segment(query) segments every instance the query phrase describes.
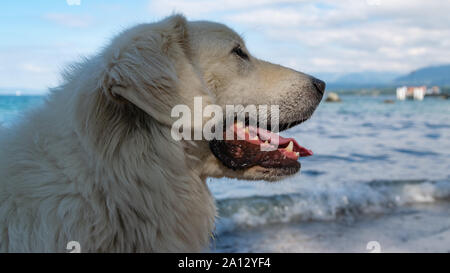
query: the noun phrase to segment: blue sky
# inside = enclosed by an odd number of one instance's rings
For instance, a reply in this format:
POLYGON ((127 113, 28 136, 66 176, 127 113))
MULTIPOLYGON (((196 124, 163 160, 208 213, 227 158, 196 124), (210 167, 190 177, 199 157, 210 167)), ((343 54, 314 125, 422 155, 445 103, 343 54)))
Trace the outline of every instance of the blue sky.
POLYGON ((134 24, 158 20, 174 12, 181 12, 190 20, 211 20, 225 23, 243 35, 252 54, 258 57, 316 75, 339 74, 364 71, 374 71, 404 73, 428 65, 450 63, 450 5, 450 1, 352 0, 331 1, 285 0, 226 0, 222 1, 202 0, 127 0, 55 0, 23 1, 3 1, 0 11, 0 88, 17 89, 32 89, 42 93, 48 87, 58 85, 60 80, 59 73, 67 65, 83 56, 89 56, 99 51, 116 33, 134 24))

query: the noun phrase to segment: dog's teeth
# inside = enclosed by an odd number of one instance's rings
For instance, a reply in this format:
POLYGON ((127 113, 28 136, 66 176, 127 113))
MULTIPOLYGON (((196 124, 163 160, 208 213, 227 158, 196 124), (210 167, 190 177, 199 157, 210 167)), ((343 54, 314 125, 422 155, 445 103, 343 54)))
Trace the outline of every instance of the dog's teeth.
POLYGON ((291 140, 288 145, 285 149, 287 151, 292 152, 293 150, 293 143, 291 140))
POLYGON ((255 136, 250 139, 252 140, 259 140, 259 138, 256 134, 255 136))
POLYGON ((299 152, 297 152, 295 153, 298 158, 300 156, 299 153, 299 152))
POLYGON ((236 121, 236 127, 239 128, 244 128, 244 124, 242 122, 238 121, 237 123, 236 121))
POLYGON ((247 133, 249 135, 250 134, 249 129, 248 127, 245 127, 245 133, 247 133))
POLYGON ((267 140, 263 143, 268 145, 269 143, 269 141, 267 140))

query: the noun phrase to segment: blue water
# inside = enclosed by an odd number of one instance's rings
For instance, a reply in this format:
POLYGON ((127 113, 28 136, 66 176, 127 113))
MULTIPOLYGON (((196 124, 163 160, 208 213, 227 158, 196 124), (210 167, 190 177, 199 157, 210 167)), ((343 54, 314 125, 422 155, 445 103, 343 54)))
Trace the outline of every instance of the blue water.
POLYGON ((5 96, 0 96, 0 125, 7 127, 12 124, 20 118, 27 110, 42 104, 44 100, 44 96, 9 96, 3 95, 5 96))
MULTIPOLYGON (((416 203, 436 203, 442 200, 450 199, 450 101, 438 98, 427 98, 423 101, 397 101, 393 104, 382 103, 386 99, 396 99, 392 96, 380 96, 376 97, 348 95, 342 97, 342 103, 322 103, 312 118, 303 124, 282 133, 283 136, 295 137, 301 145, 313 150, 314 156, 301 159, 301 173, 284 181, 276 183, 240 181, 231 179, 209 179, 208 184, 217 201, 220 215, 216 232, 217 236, 233 233, 241 229, 250 229, 270 224, 287 223, 293 224, 304 221, 333 221, 342 217, 356 217, 367 214, 387 212, 393 208, 416 203)), ((0 96, 0 122, 6 127, 16 122, 24 111, 43 103, 43 97, 32 97, 0 96)))

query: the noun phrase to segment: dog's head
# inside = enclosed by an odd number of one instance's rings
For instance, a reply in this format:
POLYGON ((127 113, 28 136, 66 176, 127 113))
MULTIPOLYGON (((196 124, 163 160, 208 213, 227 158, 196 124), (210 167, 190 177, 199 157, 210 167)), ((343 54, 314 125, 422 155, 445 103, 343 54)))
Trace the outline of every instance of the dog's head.
MULTIPOLYGON (((185 105, 194 112, 194 97, 202 97, 202 107, 212 104, 222 107, 225 113, 226 105, 243 105, 267 106, 268 111, 265 121, 269 128, 277 122, 280 132, 301 123, 310 117, 321 100, 325 87, 325 83, 315 78, 288 68, 262 61, 251 55, 241 37, 224 25, 210 22, 187 22, 183 16, 175 15, 157 23, 140 25, 119 35, 103 53, 101 58, 105 68, 101 76, 101 89, 107 98, 118 103, 129 103, 141 110, 163 127, 170 128, 175 121, 171 114, 175 105, 185 105), (274 113, 272 105, 277 105, 280 112, 274 113)), ((248 179, 275 180, 297 172, 300 168, 297 157, 309 155, 310 151, 302 147, 293 139, 280 138, 277 143, 278 148, 271 151, 262 151, 259 144, 265 143, 270 145, 273 134, 267 130, 260 129, 259 122, 250 127, 256 134, 251 141, 247 140, 230 141, 226 140, 197 140, 196 151, 189 152, 203 161, 202 165, 198 167, 202 176, 220 177, 224 176, 248 179)), ((233 129, 246 128, 248 124, 233 124, 233 129)), ((201 122, 202 127, 209 119, 204 116, 201 122)), ((225 120, 225 115, 216 120, 225 120)), ((186 126, 193 130, 195 126, 186 126)), ((248 118, 245 122, 252 122, 248 118)))

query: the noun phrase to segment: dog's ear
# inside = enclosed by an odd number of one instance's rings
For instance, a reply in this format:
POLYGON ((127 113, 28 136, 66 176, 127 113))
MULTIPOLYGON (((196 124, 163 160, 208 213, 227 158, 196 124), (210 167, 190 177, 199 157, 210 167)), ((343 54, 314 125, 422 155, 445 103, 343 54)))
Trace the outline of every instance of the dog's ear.
POLYGON ((113 40, 111 46, 106 49, 102 56, 105 63, 101 81, 101 91, 110 99, 122 104, 125 100, 135 105, 159 121, 167 124, 170 123, 170 112, 173 106, 182 102, 178 86, 178 70, 185 62, 189 63, 189 41, 186 19, 180 15, 174 15, 154 24, 143 24, 126 31, 113 40))

